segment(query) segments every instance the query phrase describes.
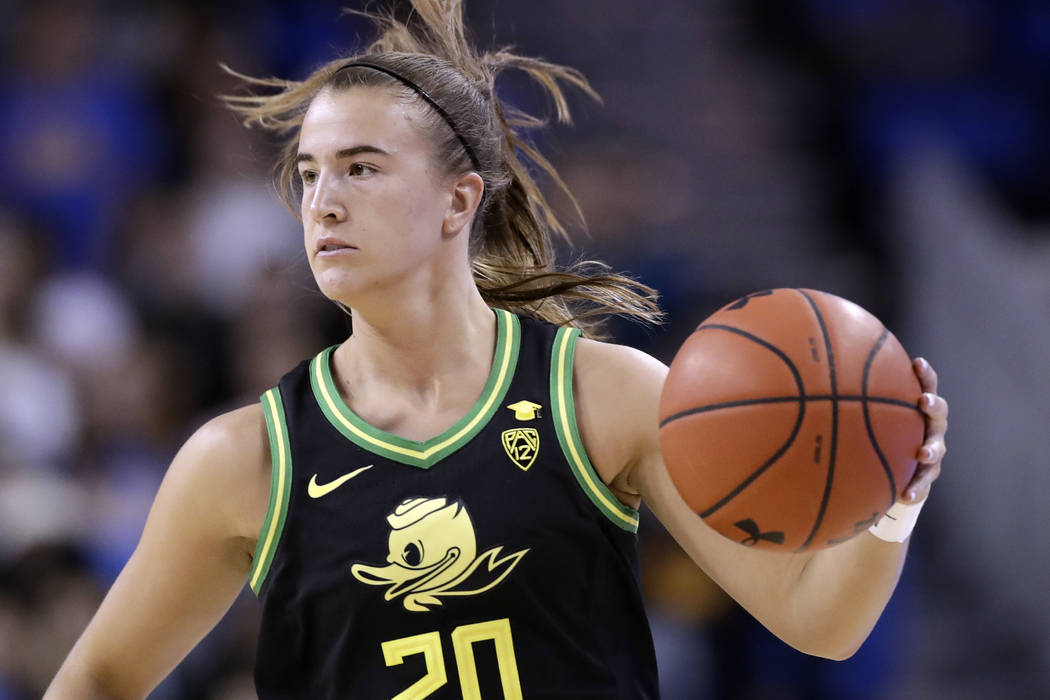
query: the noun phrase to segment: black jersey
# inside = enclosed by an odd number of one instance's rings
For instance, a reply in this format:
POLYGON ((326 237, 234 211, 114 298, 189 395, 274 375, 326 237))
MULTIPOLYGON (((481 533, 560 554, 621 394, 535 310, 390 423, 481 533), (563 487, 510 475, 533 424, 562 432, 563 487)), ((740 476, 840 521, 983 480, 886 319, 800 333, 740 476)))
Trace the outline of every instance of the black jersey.
POLYGON ((310 699, 535 698, 657 698, 655 655, 639 589, 635 549, 638 512, 621 504, 593 470, 578 434, 572 392, 573 358, 579 332, 496 311, 498 335, 491 375, 480 398, 468 414, 445 433, 419 443, 368 426, 340 397, 330 370, 332 347, 296 368, 262 397, 273 460, 271 499, 249 578, 263 605, 255 677, 260 700, 310 699))

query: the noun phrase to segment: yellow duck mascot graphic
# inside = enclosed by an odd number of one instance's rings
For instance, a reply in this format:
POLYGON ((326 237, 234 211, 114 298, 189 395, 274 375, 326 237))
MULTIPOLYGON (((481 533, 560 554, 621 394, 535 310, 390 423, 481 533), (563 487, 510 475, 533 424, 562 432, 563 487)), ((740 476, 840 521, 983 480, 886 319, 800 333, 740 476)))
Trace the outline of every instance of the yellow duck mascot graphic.
POLYGON ((388 602, 400 596, 406 610, 420 612, 442 605, 441 597, 478 595, 493 588, 505 579, 529 550, 523 550, 501 557, 502 547, 494 547, 478 556, 474 527, 468 512, 460 500, 449 503, 444 497, 430 498, 412 498, 404 500, 386 517, 391 529, 388 542, 388 565, 378 567, 358 562, 351 566, 351 573, 359 581, 368 585, 389 586, 383 598, 388 602))

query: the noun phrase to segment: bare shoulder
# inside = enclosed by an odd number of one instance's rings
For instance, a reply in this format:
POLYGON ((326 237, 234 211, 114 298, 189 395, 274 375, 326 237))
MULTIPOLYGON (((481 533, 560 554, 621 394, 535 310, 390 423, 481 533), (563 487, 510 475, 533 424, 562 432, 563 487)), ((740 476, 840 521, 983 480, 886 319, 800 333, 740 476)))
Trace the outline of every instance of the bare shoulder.
POLYGON ((270 455, 264 415, 260 404, 253 404, 224 413, 206 422, 189 438, 176 456, 164 480, 173 488, 190 495, 202 509, 207 508, 231 536, 254 541, 262 525, 269 496, 270 480, 270 455))
POLYGON ((577 347, 576 363, 580 371, 584 371, 591 375, 618 374, 626 382, 640 389, 651 388, 654 381, 658 382, 657 391, 659 391, 668 369, 665 364, 644 352, 628 346, 582 338, 577 347))
POLYGON ((214 456, 220 456, 240 462, 251 456, 266 456, 258 454, 261 450, 268 453, 264 415, 261 404, 256 403, 223 413, 209 420, 200 427, 186 443, 186 447, 214 456))
POLYGON ((660 395, 669 368, 656 358, 631 347, 581 338, 577 347, 574 374, 574 390, 578 423, 582 438, 592 462, 601 477, 629 505, 637 505, 638 490, 631 482, 631 469, 658 447, 658 411, 660 395))

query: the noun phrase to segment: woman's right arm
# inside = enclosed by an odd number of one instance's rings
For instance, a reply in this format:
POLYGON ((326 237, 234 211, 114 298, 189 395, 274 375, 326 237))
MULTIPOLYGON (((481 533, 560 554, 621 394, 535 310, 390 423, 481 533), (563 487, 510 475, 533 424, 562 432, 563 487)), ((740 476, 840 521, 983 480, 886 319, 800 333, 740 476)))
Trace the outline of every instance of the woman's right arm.
POLYGON ((45 700, 98 700, 145 698, 220 620, 244 586, 268 502, 270 477, 269 450, 261 406, 255 405, 224 414, 201 427, 179 451, 161 484, 136 549, 46 692, 45 700))

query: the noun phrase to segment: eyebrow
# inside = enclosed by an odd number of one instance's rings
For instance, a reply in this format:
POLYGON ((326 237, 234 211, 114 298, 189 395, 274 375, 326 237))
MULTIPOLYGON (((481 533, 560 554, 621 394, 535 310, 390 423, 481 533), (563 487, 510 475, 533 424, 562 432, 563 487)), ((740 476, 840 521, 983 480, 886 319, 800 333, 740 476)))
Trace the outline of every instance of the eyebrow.
MULTIPOLYGON (((336 152, 336 159, 345 159, 363 153, 373 153, 383 155, 390 155, 387 151, 371 145, 358 145, 351 147, 342 149, 336 152)), ((296 155, 293 162, 294 166, 303 161, 316 161, 316 158, 310 153, 301 152, 296 155)))

